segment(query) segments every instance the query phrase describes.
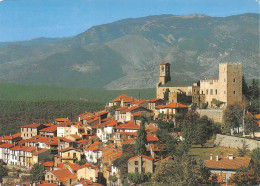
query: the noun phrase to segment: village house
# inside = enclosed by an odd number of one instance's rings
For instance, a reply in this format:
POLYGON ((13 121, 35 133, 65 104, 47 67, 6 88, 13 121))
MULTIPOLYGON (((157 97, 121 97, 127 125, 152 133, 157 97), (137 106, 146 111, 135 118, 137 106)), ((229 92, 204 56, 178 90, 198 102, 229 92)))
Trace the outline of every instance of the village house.
POLYGON ((126 111, 125 121, 123 122, 128 121, 134 120, 133 119, 133 115, 131 114, 138 113, 142 116, 146 117, 147 118, 151 118, 153 116, 153 112, 150 110, 146 108, 139 106, 133 106, 135 107, 128 108, 126 111))
POLYGON ((37 135, 38 135, 40 130, 46 127, 45 125, 42 125, 34 123, 33 124, 29 124, 27 125, 21 126, 21 137, 24 139, 28 139, 37 135))
POLYGON ((83 164, 85 165, 81 165, 77 172, 77 175, 78 179, 87 179, 91 181, 92 182, 97 182, 98 180, 98 172, 99 170, 98 166, 89 164, 83 164))
POLYGON ((76 162, 81 160, 81 153, 79 149, 75 149, 71 147, 66 147, 68 148, 62 149, 58 152, 60 152, 59 155, 59 157, 60 155, 59 160, 57 160, 57 162, 60 161, 59 162, 63 163, 61 162, 77 163, 76 162))
POLYGON ((217 180, 220 182, 227 182, 229 179, 233 177, 233 176, 239 168, 248 168, 251 162, 251 158, 247 157, 234 157, 233 154, 230 154, 226 157, 221 157, 217 155, 216 156, 214 159, 212 153, 209 160, 205 160, 204 163, 210 170, 211 174, 217 176, 217 180))
POLYGON ((165 105, 166 103, 166 101, 162 99, 158 98, 152 98, 154 99, 150 99, 148 102, 148 108, 149 110, 153 110, 154 111, 156 106, 161 105, 165 105))
POLYGON ((184 114, 188 111, 189 107, 185 105, 178 103, 173 102, 173 103, 166 105, 159 105, 155 107, 155 116, 153 117, 158 118, 159 114, 167 115, 166 116, 168 119, 171 116, 178 114, 184 114))
POLYGON ((50 138, 58 136, 57 135, 57 129, 58 125, 53 125, 51 126, 50 126, 46 128, 41 129, 40 131, 40 135, 46 137, 50 137, 50 138))
POLYGON ((86 157, 87 162, 92 163, 97 163, 98 161, 102 156, 102 150, 101 150, 103 146, 103 143, 101 142, 95 142, 95 143, 88 145, 87 148, 84 149, 85 159, 86 157))
POLYGON ((21 133, 15 133, 17 134, 9 135, 4 135, 1 139, 0 141, 3 143, 11 144, 12 143, 16 143, 22 139, 21 137, 21 133))
POLYGON ((70 135, 71 126, 73 123, 69 121, 70 122, 63 122, 59 124, 58 123, 57 130, 57 136, 60 137, 67 137, 65 136, 70 135))
POLYGON ((117 121, 115 120, 112 120, 105 122, 99 125, 94 126, 91 128, 96 128, 97 132, 96 134, 103 143, 105 143, 112 138, 113 131, 113 127, 117 125, 117 121))
POLYGON ((132 103, 134 101, 135 101, 137 100, 133 98, 126 95, 127 94, 123 94, 117 97, 118 98, 113 99, 113 103, 112 106, 121 106, 119 107, 129 106, 131 102, 132 103))
POLYGON ((143 155, 139 155, 134 157, 133 157, 128 160, 128 173, 146 173, 148 172, 153 173, 154 171, 154 159, 151 157, 143 155))
POLYGON ((73 173, 68 169, 64 168, 66 169, 55 170, 50 172, 47 172, 45 175, 45 181, 47 181, 49 183, 54 183, 59 185, 70 186, 76 183, 77 183, 77 174, 73 173))

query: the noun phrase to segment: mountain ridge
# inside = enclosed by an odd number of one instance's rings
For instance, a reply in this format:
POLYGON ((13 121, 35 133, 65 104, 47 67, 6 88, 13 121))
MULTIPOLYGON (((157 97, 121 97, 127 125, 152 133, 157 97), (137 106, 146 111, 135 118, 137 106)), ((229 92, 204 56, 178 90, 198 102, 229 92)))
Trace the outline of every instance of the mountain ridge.
POLYGON ((161 61, 166 61, 172 64, 172 71, 171 75, 173 80, 194 80, 194 81, 208 77, 216 77, 218 64, 223 62, 227 62, 235 63, 242 62, 245 75, 249 78, 259 78, 258 70, 259 52, 259 14, 244 14, 225 17, 213 17, 197 14, 181 16, 167 15, 151 16, 139 18, 130 18, 92 27, 86 31, 73 37, 56 39, 54 38, 45 40, 44 38, 33 40, 37 42, 25 42, 20 45, 16 43, 6 46, 0 46, 0 81, 27 84, 41 84, 78 87, 85 88, 89 87, 113 89, 150 88, 155 87, 158 80, 159 73, 158 66, 161 61))

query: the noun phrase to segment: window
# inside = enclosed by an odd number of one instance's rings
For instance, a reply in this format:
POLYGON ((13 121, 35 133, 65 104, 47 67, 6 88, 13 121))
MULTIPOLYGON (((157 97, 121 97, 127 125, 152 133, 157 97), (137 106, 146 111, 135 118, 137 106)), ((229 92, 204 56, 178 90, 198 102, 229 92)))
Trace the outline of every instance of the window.
POLYGON ((135 161, 135 165, 138 165, 138 161, 135 161))
POLYGON ((73 153, 73 158, 76 158, 76 153, 73 153))
POLYGON ((203 91, 200 93, 203 94, 203 91))
POLYGON ((215 93, 217 96, 217 90, 216 88, 215 93))
POLYGON ((233 94, 236 94, 236 91, 233 91, 233 94))
POLYGON ((233 82, 236 82, 236 79, 234 77, 233 82))
POLYGON ((138 167, 136 167, 135 170, 136 174, 138 171, 138 167))
POLYGON ((70 157, 70 153, 68 151, 68 157, 70 157))
POLYGON ((213 89, 210 89, 210 95, 213 95, 213 89))

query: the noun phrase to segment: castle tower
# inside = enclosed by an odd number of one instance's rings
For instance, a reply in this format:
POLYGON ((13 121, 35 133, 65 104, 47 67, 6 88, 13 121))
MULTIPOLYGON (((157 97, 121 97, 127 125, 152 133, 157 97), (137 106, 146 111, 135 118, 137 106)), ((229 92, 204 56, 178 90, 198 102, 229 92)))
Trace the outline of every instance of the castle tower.
POLYGON ((242 102, 242 74, 243 76, 242 69, 242 64, 236 64, 222 63, 224 64, 219 64, 219 87, 220 91, 222 94, 222 100, 228 105, 242 102))
POLYGON ((164 62, 160 64, 160 75, 159 82, 162 86, 163 85, 169 81, 171 81, 170 72, 170 64, 165 62, 164 62))

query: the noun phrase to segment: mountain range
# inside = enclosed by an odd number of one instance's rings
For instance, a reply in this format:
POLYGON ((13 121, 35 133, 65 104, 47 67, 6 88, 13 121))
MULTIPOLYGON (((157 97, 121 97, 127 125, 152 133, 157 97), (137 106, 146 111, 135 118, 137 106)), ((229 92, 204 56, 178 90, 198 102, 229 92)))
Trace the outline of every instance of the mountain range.
POLYGON ((171 63, 171 76, 173 81, 195 81, 206 78, 213 78, 218 76, 218 64, 226 62, 243 64, 243 71, 246 79, 259 78, 259 63, 260 59, 259 44, 259 14, 246 14, 223 17, 213 17, 198 14, 194 15, 179 16, 171 15, 163 15, 126 19, 93 27, 82 33, 74 37, 62 38, 39 38, 28 41, 8 42, 0 42, 0 82, 37 85, 53 85, 84 88, 125 89, 154 88, 159 78, 159 64, 164 61, 171 63))

